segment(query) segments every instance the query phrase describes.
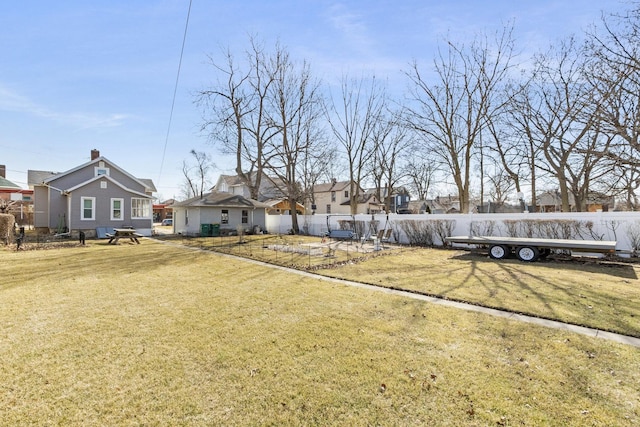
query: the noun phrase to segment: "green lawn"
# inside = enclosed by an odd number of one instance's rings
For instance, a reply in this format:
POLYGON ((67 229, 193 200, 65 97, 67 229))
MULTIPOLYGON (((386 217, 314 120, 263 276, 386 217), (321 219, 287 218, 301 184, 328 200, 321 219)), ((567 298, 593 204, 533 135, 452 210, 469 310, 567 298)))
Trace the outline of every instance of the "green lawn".
MULTIPOLYGON (((465 426, 560 425, 631 426, 640 423, 640 349, 605 341, 328 282, 235 260, 212 253, 176 247, 144 239, 141 244, 112 246, 93 241, 86 247, 17 252, 0 250, 0 390, 0 425, 412 425, 465 426)), ((481 261, 469 260, 459 253, 450 260, 457 265, 447 292, 454 292, 487 267, 481 261)), ((365 262, 330 270, 345 275, 352 267, 356 278, 370 279, 365 262)), ((391 255, 370 261, 398 264, 391 255)), ((426 280, 426 273, 418 271, 415 287, 426 280)), ((516 267, 504 271, 508 279, 516 267)))

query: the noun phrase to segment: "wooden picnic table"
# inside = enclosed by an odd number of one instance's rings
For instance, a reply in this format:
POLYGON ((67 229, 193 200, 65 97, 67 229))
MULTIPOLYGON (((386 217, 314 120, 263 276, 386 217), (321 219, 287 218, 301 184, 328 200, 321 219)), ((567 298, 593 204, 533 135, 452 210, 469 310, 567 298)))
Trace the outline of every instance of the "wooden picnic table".
POLYGON ((117 244, 119 239, 124 238, 129 238, 134 243, 139 244, 140 242, 138 238, 143 236, 138 234, 135 229, 114 229, 114 233, 106 236, 110 238, 108 244, 117 244))

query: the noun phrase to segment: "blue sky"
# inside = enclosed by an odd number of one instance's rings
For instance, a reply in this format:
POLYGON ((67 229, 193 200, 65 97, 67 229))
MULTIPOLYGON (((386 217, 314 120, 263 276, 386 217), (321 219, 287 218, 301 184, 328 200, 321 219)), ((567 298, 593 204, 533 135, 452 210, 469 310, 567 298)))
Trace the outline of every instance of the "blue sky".
POLYGON ((438 44, 445 38, 463 42, 478 33, 500 30, 505 23, 513 22, 517 47, 524 57, 568 35, 578 34, 600 18, 601 12, 623 11, 628 5, 618 0, 419 0, 369 1, 241 0, 237 1, 193 0, 183 60, 170 131, 166 138, 189 0, 141 0, 79 1, 24 0, 4 3, 0 11, 0 164, 6 165, 8 179, 26 188, 26 170, 65 171, 89 160, 91 148, 99 149, 101 154, 138 177, 153 179, 163 199, 179 196, 183 179, 181 168, 191 149, 210 152, 218 168, 214 174, 232 173, 233 165, 218 154, 199 131, 201 116, 193 94, 216 81, 206 55, 219 56, 221 47, 229 47, 239 57, 247 46, 248 34, 256 35, 270 46, 279 39, 295 59, 309 61, 315 74, 328 84, 336 84, 343 74, 373 73, 387 80, 399 96, 406 82, 402 72, 413 59, 428 68, 438 44))

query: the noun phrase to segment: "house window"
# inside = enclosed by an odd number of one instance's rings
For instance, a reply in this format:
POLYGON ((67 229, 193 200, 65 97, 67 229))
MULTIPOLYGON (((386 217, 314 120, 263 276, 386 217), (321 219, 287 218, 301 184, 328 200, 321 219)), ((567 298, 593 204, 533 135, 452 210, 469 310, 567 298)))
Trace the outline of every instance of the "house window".
POLYGON ((248 214, 248 210, 242 210, 242 224, 248 224, 249 221, 248 220, 249 215, 248 214))
POLYGON ((347 198, 349 198, 349 192, 347 189, 344 193, 344 197, 347 198))
POLYGON ((229 211, 225 209, 224 208, 221 212, 221 224, 228 224, 229 222, 229 211))
POLYGON ((329 214, 331 213, 331 206, 332 205, 328 204, 326 206, 326 213, 329 214))
POLYGON ((109 176, 110 174, 109 168, 103 167, 95 167, 94 170, 95 172, 95 176, 100 176, 102 175, 109 176))
POLYGON ((95 197, 81 197, 81 220, 95 220, 95 197))
POLYGON ((336 201, 336 193, 337 192, 333 191, 331 193, 331 201, 334 202, 336 201))
POLYGON ((188 209, 186 210, 185 211, 185 225, 186 227, 189 223, 189 217, 188 213, 189 213, 188 209))
POLYGON ((151 204, 149 199, 135 198, 131 198, 131 219, 144 219, 151 218, 152 214, 151 211, 151 204))
POLYGON ((103 189, 107 189, 107 182, 105 181, 101 181, 100 184, 100 188, 103 189))
POLYGON ((123 213, 124 199, 118 199, 120 198, 116 199, 111 199, 111 219, 112 221, 116 221, 123 220, 123 213))

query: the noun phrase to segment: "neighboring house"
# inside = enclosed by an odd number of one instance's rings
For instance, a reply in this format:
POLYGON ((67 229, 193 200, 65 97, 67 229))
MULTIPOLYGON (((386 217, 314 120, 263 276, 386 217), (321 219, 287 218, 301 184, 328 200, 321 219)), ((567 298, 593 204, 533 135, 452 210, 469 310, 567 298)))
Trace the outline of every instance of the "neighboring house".
MULTIPOLYGON (((450 196, 438 196, 433 199, 420 200, 408 202, 407 210, 402 212, 403 213, 424 214, 422 213, 441 214, 453 214, 460 213, 460 202, 458 197, 449 195, 450 196)), ((470 203, 472 213, 478 213, 477 204, 478 204, 476 200, 472 200, 470 203)))
POLYGON ((268 205, 242 196, 223 192, 215 191, 180 202, 172 204, 173 212, 173 221, 174 233, 190 236, 200 235, 203 225, 216 224, 221 235, 236 232, 239 226, 246 231, 251 231, 258 227, 264 231, 266 223, 266 212, 268 205))
POLYGON ((156 190, 151 180, 137 178, 101 155, 98 150, 91 150, 91 161, 64 172, 58 173, 28 170, 28 181, 34 192, 34 225, 37 229, 60 233, 82 231, 89 237, 94 236, 98 228, 116 228, 133 227, 142 235, 152 235, 152 193, 156 190))
POLYGON ((5 165, 0 165, 0 211, 14 215, 16 223, 20 226, 25 226, 31 224, 33 220, 33 191, 24 189, 6 178, 6 169, 5 165))
MULTIPOLYGON (((263 202, 270 207, 267 208, 267 213, 270 215, 289 215, 291 210, 289 200, 285 199, 270 199, 263 202)), ((304 215, 305 211, 305 207, 300 203, 296 201, 296 212, 300 215, 304 215)))
MULTIPOLYGON (((403 187, 393 188, 390 199, 390 213, 408 213, 410 199, 410 195, 407 189, 403 187)), ((381 203, 384 209, 386 204, 387 192, 387 188, 381 188, 381 197, 382 195, 381 203)), ((375 193, 377 189, 368 189, 366 193, 375 193)))
MULTIPOLYGON (((562 209, 562 203, 559 191, 547 191, 537 195, 536 200, 536 212, 560 212, 562 209)), ((599 193, 593 192, 589 194, 586 203, 586 211, 591 212, 613 210, 615 203, 615 197, 606 195, 599 193)), ((570 211, 576 211, 574 195, 570 193, 569 198, 570 211)))
MULTIPOLYGON (((317 184, 312 189, 314 195, 315 205, 311 207, 314 212, 322 214, 351 214, 350 201, 350 181, 339 181, 333 180, 329 183, 317 184)), ((382 211, 383 206, 373 193, 366 193, 361 187, 359 190, 359 197, 357 201, 357 214, 374 214, 382 211)))
POLYGON ((161 223, 163 220, 172 218, 172 204, 176 202, 173 198, 162 202, 153 204, 153 223, 161 223))
MULTIPOLYGON (((221 175, 214 186, 211 191, 223 192, 242 196, 246 198, 251 198, 249 187, 244 182, 238 175, 221 175)), ((281 199, 287 197, 281 189, 286 188, 279 178, 270 177, 263 173, 258 193, 257 200, 261 202, 273 199, 281 199)), ((251 175, 252 181, 255 181, 256 172, 251 175)))
POLYGON ((432 200, 417 200, 415 201, 410 201, 407 206, 406 210, 402 211, 401 213, 415 214, 436 213, 444 213, 443 211, 439 212, 433 212, 437 209, 433 206, 432 200))

